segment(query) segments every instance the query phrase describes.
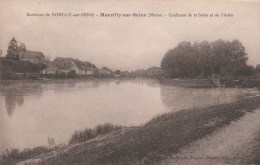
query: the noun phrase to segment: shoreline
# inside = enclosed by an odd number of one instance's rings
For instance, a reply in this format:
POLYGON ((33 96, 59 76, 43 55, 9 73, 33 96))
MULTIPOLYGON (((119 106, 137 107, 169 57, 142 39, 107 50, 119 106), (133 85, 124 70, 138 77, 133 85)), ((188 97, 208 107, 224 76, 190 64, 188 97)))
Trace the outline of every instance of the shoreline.
MULTIPOLYGON (((81 143, 54 148, 44 151, 38 155, 28 156, 24 158, 18 156, 19 159, 14 159, 11 157, 2 158, 0 162, 10 164, 20 162, 20 164, 30 163, 35 164, 39 163, 42 164, 122 164, 155 164, 164 159, 168 156, 177 152, 184 147, 196 141, 214 133, 218 129, 226 127, 233 121, 239 120, 242 117, 247 113, 255 110, 260 107, 260 96, 256 96, 256 97, 243 99, 233 103, 216 105, 204 108, 195 108, 184 110, 174 113, 168 113, 155 117, 144 125, 136 127, 123 128, 117 131, 113 131, 104 135, 101 135, 93 139, 81 143)), ((260 150, 259 147, 256 152, 260 150)))
POLYGON ((103 80, 123 80, 142 79, 155 80, 159 82, 160 84, 168 86, 184 87, 191 88, 209 88, 216 87, 237 88, 242 88, 259 89, 260 91, 260 79, 254 78, 256 79, 234 79, 236 78, 229 79, 225 78, 211 79, 182 79, 162 78, 152 78, 132 77, 109 77, 105 78, 95 77, 87 78, 78 78, 72 79, 74 78, 56 79, 51 78, 49 79, 27 79, 7 80, 0 80, 0 83, 4 83, 23 82, 74 82, 88 81, 103 80))

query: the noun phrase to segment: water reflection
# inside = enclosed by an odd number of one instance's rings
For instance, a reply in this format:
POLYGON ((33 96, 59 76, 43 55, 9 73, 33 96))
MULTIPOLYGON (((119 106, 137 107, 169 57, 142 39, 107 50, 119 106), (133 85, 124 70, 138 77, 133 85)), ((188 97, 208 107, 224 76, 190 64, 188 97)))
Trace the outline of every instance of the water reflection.
POLYGON ((15 90, 8 90, 10 91, 6 91, 5 96, 5 102, 7 113, 10 117, 13 113, 13 112, 18 104, 19 107, 20 106, 22 106, 24 102, 24 99, 23 94, 19 93, 15 90))
POLYGON ((82 90, 88 88, 98 88, 100 85, 105 86, 103 85, 108 85, 115 81, 111 80, 113 79, 99 80, 100 79, 95 80, 85 81, 69 80, 41 82, 34 81, 30 82, 4 82, 0 83, 0 95, 4 97, 5 103, 5 107, 7 114, 11 117, 16 109, 19 107, 23 106, 23 105, 26 100, 28 96, 32 96, 33 94, 33 98, 39 99, 41 97, 42 93, 46 91, 65 92, 78 90, 82 90))
POLYGON ((54 81, 46 82, 44 88, 46 88, 46 87, 51 90, 53 88, 55 92, 62 92, 74 90, 79 90, 89 88, 96 88, 100 87, 101 84, 102 86, 111 84, 111 83, 115 81, 112 79, 97 79, 93 80, 70 80, 54 81))
POLYGON ((240 89, 224 88, 184 88, 169 86, 160 86, 161 95, 161 99, 164 104, 170 109, 174 111, 182 109, 184 109, 196 107, 202 107, 219 104, 224 103, 232 102, 242 98, 246 96, 244 92, 246 91, 240 89))
POLYGON ((8 115, 9 116, 11 117, 16 109, 18 107, 24 106, 23 105, 25 101, 25 96, 30 95, 35 95, 37 99, 37 95, 40 96, 43 91, 41 84, 37 83, 2 83, 0 86, 0 95, 4 97, 5 101, 5 108, 8 115))

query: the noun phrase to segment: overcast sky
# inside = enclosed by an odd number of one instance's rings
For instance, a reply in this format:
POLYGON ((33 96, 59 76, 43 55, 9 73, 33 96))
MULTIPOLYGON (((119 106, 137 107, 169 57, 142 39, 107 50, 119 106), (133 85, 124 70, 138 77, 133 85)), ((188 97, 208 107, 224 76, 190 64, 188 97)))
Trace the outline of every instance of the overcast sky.
POLYGON ((50 56, 52 60, 56 57, 71 57, 89 61, 95 64, 99 67, 106 66, 112 69, 132 70, 154 66, 159 66, 162 58, 167 50, 176 47, 179 42, 184 41, 202 41, 204 40, 213 41, 221 38, 227 40, 239 39, 245 45, 249 58, 249 64, 254 65, 260 62, 260 0, 242 2, 233 0, 231 1, 170 1, 164 0, 160 1, 150 0, 123 0, 119 1, 99 0, 88 1, 80 0, 75 1, 57 0, 47 0, 43 1, 35 0, 31 1, 27 0, 0 0, 0 48, 5 55, 8 43, 12 37, 16 37, 17 41, 25 43, 27 50, 41 51, 46 56, 50 56), (27 13, 44 13, 58 13, 56 12, 75 13, 92 12, 98 15, 102 13, 162 13, 166 15, 170 13, 204 13, 208 14, 213 13, 231 13, 234 17, 227 17, 215 18, 204 17, 178 18, 174 17, 152 18, 122 18, 80 17, 45 17, 27 16, 27 13))

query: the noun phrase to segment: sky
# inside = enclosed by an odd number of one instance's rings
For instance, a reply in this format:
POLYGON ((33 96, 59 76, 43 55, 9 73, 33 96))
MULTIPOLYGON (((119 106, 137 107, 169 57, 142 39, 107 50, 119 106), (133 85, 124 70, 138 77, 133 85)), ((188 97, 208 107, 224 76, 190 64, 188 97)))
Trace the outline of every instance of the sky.
POLYGON ((19 44, 24 42, 28 50, 43 52, 45 56, 53 60, 56 57, 70 57, 94 63, 98 67, 106 66, 112 69, 128 70, 145 69, 154 66, 160 66, 161 59, 168 50, 177 46, 179 42, 186 41, 213 41, 218 39, 231 40, 236 39, 240 40, 245 47, 249 58, 248 64, 253 65, 260 64, 260 0, 254 0, 246 1, 232 0, 218 1, 188 0, 184 1, 174 0, 94 0, 92 1, 80 0, 71 1, 65 0, 0 0, 0 49, 5 55, 8 44, 12 37, 15 37, 19 44), (152 13, 164 14, 164 17, 120 17, 99 17, 100 13, 104 13, 111 14, 115 13, 126 14, 141 13, 145 14, 152 13), (81 13, 94 13, 95 17, 79 17, 27 16, 27 13, 32 14, 70 13, 74 14, 81 13), (193 17, 169 17, 170 12, 172 14, 186 14, 190 13, 193 17), (209 17, 209 13, 214 15, 224 13, 233 15, 233 17, 209 17), (208 14, 208 17, 194 17, 194 14, 208 14))

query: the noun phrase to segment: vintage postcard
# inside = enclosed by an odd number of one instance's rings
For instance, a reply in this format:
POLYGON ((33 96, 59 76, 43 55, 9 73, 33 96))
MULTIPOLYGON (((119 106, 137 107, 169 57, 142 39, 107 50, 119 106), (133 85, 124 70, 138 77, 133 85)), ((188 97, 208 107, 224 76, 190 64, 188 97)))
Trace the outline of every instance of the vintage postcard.
POLYGON ((39 0, 0 0, 0 165, 52 164, 81 165, 125 165, 158 164, 165 165, 202 164, 206 165, 223 164, 260 164, 260 0, 183 0, 39 0))

